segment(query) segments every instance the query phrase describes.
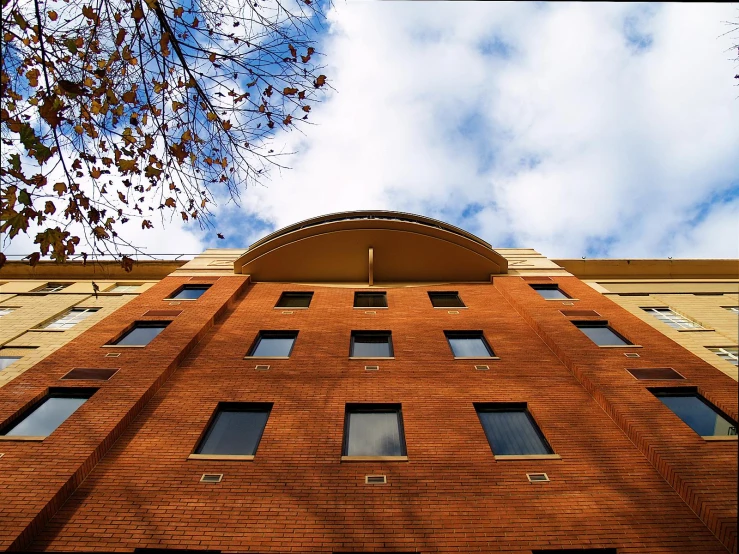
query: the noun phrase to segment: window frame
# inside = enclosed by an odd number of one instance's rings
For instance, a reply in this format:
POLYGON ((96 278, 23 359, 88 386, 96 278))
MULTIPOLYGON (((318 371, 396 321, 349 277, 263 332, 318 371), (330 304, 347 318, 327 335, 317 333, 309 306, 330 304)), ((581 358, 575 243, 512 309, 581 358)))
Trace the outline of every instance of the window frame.
POLYGON ((455 360, 481 360, 500 359, 497 355, 485 336, 484 332, 481 330, 444 330, 443 332, 449 348, 455 360), (483 344, 489 353, 489 356, 485 357, 477 356, 456 356, 449 338, 471 338, 474 334, 478 336, 476 337, 481 339, 483 344))
POLYGON ((739 348, 735 346, 705 346, 711 353, 715 355, 720 359, 732 365, 739 367, 739 348), (728 349, 736 349, 738 352, 733 352, 728 349))
POLYGON ((691 331, 709 331, 711 330, 684 316, 669 307, 640 307, 640 309, 662 323, 675 330, 680 332, 691 331))
POLYGON ((594 345, 600 348, 641 348, 641 345, 633 343, 627 338, 613 328, 608 320, 570 320, 571 323, 594 345), (615 345, 611 344, 602 345, 597 343, 588 335, 581 330, 583 328, 607 328, 609 331, 625 343, 623 344, 619 344, 615 345))
POLYGON ((48 331, 63 332, 69 330, 90 317, 95 313, 102 309, 99 307, 72 307, 61 314, 33 329, 33 331, 48 331), (58 324, 75 312, 90 314, 76 321, 61 323, 61 325, 68 325, 64 327, 50 327, 53 325, 58 324))
POLYGON ((172 322, 171 320, 155 320, 151 321, 145 320, 136 320, 110 341, 102 346, 104 348, 145 348, 160 336, 162 333, 172 322), (161 326, 162 330, 147 343, 142 345, 123 345, 117 343, 122 340, 136 328, 157 328, 161 326))
POLYGON ((371 359, 394 359, 394 346, 392 338, 392 331, 386 330, 352 330, 350 334, 350 345, 349 358, 362 360, 371 359), (358 335, 373 336, 387 336, 387 344, 389 348, 389 356, 354 356, 355 337, 358 335))
POLYGON ((458 291, 427 291, 431 304, 434 309, 467 309, 468 307, 464 303, 460 296, 458 291), (438 306, 434 305, 434 295, 438 296, 445 295, 449 296, 454 295, 459 303, 461 305, 455 306, 438 306))
POLYGON ((314 291, 283 291, 274 306, 274 309, 289 310, 305 310, 309 309, 314 295, 314 291), (281 301, 285 298, 294 297, 301 297, 299 296, 308 297, 308 306, 280 306, 281 301))
POLYGON ((534 283, 529 285, 532 289, 536 291, 539 296, 543 299, 549 301, 566 301, 577 300, 560 288, 559 283, 534 283), (562 294, 564 298, 547 298, 538 292, 541 290, 555 290, 562 294))
POLYGON ((492 454, 496 461, 517 460, 556 459, 561 459, 560 455, 556 454, 551 444, 543 432, 540 426, 529 409, 527 402, 474 402, 473 406, 479 422, 483 430, 492 454), (479 413, 490 413, 492 412, 523 412, 535 433, 545 448, 549 450, 549 454, 496 454, 491 439, 479 413))
POLYGON ((353 305, 353 309, 373 310, 374 309, 387 309, 389 308, 387 296, 387 291, 354 291, 353 305), (384 299, 384 306, 357 306, 357 298, 363 296, 368 296, 370 295, 381 295, 384 299))
POLYGON ((241 402, 223 401, 218 403, 208 419, 188 459, 199 460, 234 460, 253 461, 256 455, 271 415, 274 404, 270 402, 241 402), (267 416, 265 422, 257 439, 254 449, 254 454, 203 454, 199 452, 201 450, 209 436, 218 417, 221 412, 247 412, 262 413, 266 412, 267 416))
POLYGON ((669 406, 660 399, 660 397, 693 397, 705 405, 717 415, 725 419, 736 432, 739 428, 739 424, 732 418, 722 410, 706 398, 699 392, 697 387, 691 386, 675 386, 673 387, 648 387, 647 389, 660 403, 667 410, 692 432, 706 441, 737 441, 738 434, 716 435, 701 435, 669 406))
POLYGON ((49 294, 58 292, 67 288, 74 283, 54 282, 47 282, 46 284, 31 291, 37 293, 49 294))
POLYGON ((114 290, 120 288, 134 288, 139 289, 145 283, 131 284, 125 284, 116 282, 113 286, 105 291, 107 293, 123 294, 132 293, 140 293, 140 290, 135 291, 129 290, 114 290))
POLYGON ((174 301, 179 302, 183 301, 188 302, 193 302, 198 300, 204 296, 213 285, 210 283, 193 283, 187 284, 187 283, 182 285, 172 292, 171 295, 163 299, 165 301, 174 301), (199 290, 203 288, 203 292, 196 298, 176 298, 177 295, 186 290, 199 290))
POLYGON ((344 424, 341 457, 341 461, 408 461, 407 449, 402 412, 402 403, 346 403, 344 409, 344 424), (395 413, 397 418, 399 436, 401 449, 399 455, 349 455, 348 453, 350 427, 349 422, 351 413, 395 413))
POLYGON ((17 411, 0 425, 0 441, 42 441, 53 435, 60 427, 69 421, 99 389, 98 387, 49 387, 40 398, 36 399, 17 411), (50 398, 83 398, 86 400, 63 420, 47 435, 8 435, 7 433, 13 430, 30 416, 50 398))
POLYGON ((298 330, 260 330, 257 334, 246 354, 245 359, 289 359, 295 347, 299 332, 298 330), (274 338, 286 338, 291 337, 293 341, 287 356, 272 356, 258 355, 254 354, 263 338, 268 338, 269 334, 274 338))
POLYGON ((0 306, 0 318, 4 317, 11 314, 16 310, 19 308, 15 307, 8 307, 0 306))
POLYGON ((0 360, 5 360, 12 359, 13 361, 4 366, 0 367, 0 372, 3 371, 12 365, 19 360, 23 358, 23 356, 7 355, 1 355, 0 353, 0 360))

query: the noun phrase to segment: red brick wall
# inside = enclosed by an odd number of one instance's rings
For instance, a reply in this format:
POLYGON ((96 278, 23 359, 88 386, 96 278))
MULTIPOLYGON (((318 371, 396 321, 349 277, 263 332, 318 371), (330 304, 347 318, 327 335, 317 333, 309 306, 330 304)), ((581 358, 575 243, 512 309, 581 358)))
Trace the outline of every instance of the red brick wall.
POLYGON ((623 368, 654 365, 675 367, 712 402, 737 418, 736 384, 574 278, 559 281, 578 300, 576 309, 596 309, 629 338, 642 345, 638 361, 625 358, 621 349, 598 349, 560 314, 561 303, 545 301, 519 277, 501 277, 493 284, 388 288, 389 309, 371 315, 352 307, 353 288, 252 284, 240 299, 241 277, 220 278, 202 299, 175 307, 184 311, 146 350, 123 350, 120 359, 102 358, 108 350, 99 347, 148 310, 169 307, 162 299, 187 279, 170 277, 1 390, 0 420, 10 416, 74 366, 122 368, 87 404, 43 443, 0 443, 0 544, 42 550, 132 550, 136 547, 221 549, 225 551, 324 552, 340 551, 525 552, 535 549, 615 547, 621 552, 735 552, 737 443, 706 443, 685 426, 623 368), (340 462, 345 403, 402 403, 408 462, 340 462), (270 402, 274 405, 254 462, 188 460, 219 401, 270 402), (526 402, 560 460, 495 461, 473 406, 474 402, 526 402), (501 360, 489 361, 490 371, 474 370, 475 360, 454 360, 442 331, 481 329, 501 360), (395 359, 372 362, 348 359, 350 330, 392 329, 395 359), (259 330, 300 330, 290 360, 259 361, 242 359, 259 330), (273 308, 282 290, 314 290, 311 308, 284 315, 273 308), (458 290, 468 308, 455 315, 431 307, 426 290, 458 290), (525 475, 531 472, 548 472, 551 483, 530 485, 525 475), (364 485, 364 476, 387 474, 388 485, 364 485), (224 473, 220 484, 199 483, 202 473, 224 473), (367 363, 379 363, 379 372, 364 371, 367 363), (255 371, 256 363, 270 363, 269 371, 255 371))

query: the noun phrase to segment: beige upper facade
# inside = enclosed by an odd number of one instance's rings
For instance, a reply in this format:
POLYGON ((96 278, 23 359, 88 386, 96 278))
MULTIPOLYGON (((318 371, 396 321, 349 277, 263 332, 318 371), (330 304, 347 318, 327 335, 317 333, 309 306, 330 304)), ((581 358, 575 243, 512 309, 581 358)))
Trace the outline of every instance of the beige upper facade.
MULTIPOLYGON (((395 212, 364 211, 324 216, 291 225, 264 238, 245 249, 209 249, 188 262, 138 261, 131 272, 126 274, 117 262, 56 264, 43 261, 33 268, 22 262, 8 262, 0 271, 0 363, 6 365, 10 358, 19 358, 0 371, 0 387, 166 276, 224 276, 247 273, 253 281, 268 281, 333 284, 340 286, 412 286, 425 283, 488 282, 496 276, 547 277, 577 277, 719 370, 737 380, 737 337, 739 333, 739 260, 552 260, 529 248, 494 248, 474 235, 445 223, 425 217, 395 212), (74 323, 66 326, 48 325, 66 316, 74 323), (45 288, 50 283, 64 284, 64 288, 45 288), (92 281, 100 287, 97 296, 93 293, 92 281)), ((578 299, 568 299, 567 304, 575 305, 578 299)))

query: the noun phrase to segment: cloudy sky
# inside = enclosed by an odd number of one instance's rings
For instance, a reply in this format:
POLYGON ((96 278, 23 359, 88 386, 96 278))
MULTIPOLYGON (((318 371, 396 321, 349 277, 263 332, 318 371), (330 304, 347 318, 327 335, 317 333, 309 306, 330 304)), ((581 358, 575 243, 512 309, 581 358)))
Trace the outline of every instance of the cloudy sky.
POLYGON ((297 153, 284 160, 292 169, 273 174, 265 186, 248 190, 239 205, 220 205, 218 227, 228 238, 219 242, 214 235, 171 226, 166 233, 141 233, 153 252, 197 252, 207 246, 243 247, 277 228, 314 216, 346 210, 377 209, 412 212, 444 220, 479 235, 496 247, 532 247, 551 257, 739 257, 739 88, 734 76, 739 70, 732 47, 738 35, 726 36, 728 20, 739 20, 739 10, 730 4, 570 4, 455 2, 381 2, 336 0, 320 42, 333 92, 310 113, 314 126, 275 136, 275 145, 297 153))

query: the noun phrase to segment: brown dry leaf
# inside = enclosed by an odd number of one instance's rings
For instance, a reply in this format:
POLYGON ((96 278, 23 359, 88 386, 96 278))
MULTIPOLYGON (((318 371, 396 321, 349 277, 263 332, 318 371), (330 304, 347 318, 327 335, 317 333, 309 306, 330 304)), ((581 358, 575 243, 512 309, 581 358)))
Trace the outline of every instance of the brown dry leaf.
POLYGON ((51 20, 52 21, 56 21, 58 17, 58 15, 56 11, 50 10, 48 13, 48 15, 51 20))
POLYGON ((320 88, 321 86, 325 85, 327 77, 324 75, 319 75, 317 79, 315 80, 314 81, 314 85, 316 88, 320 88))

